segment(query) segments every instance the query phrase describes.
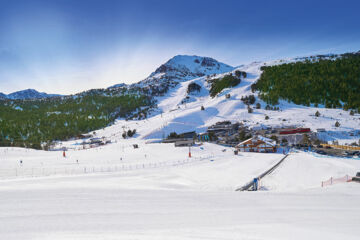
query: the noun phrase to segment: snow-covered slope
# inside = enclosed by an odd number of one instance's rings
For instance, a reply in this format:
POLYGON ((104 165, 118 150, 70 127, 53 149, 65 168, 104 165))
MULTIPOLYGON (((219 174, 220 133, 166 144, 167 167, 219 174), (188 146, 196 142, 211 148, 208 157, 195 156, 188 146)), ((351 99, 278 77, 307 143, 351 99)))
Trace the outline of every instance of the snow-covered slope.
POLYGON ((280 101, 279 107, 279 111, 265 110, 266 103, 260 100, 256 93, 251 93, 251 85, 256 82, 261 73, 260 67, 266 65, 282 64, 287 62, 296 61, 292 59, 267 62, 256 62, 236 68, 229 72, 218 74, 209 78, 204 76, 187 80, 184 79, 175 86, 170 88, 165 95, 157 98, 159 111, 151 117, 146 120, 140 121, 130 121, 118 120, 114 125, 99 131, 99 134, 110 135, 115 132, 122 132, 122 127, 136 129, 138 133, 137 137, 146 139, 161 138, 174 131, 178 133, 190 131, 204 132, 207 127, 219 121, 228 120, 235 122, 240 121, 251 127, 280 126, 286 126, 295 125, 301 127, 310 127, 313 131, 320 127, 333 132, 329 135, 324 136, 324 140, 333 140, 345 138, 351 141, 351 137, 343 132, 360 128, 360 115, 349 116, 349 112, 339 109, 327 109, 322 106, 316 107, 311 106, 309 107, 298 105, 284 101, 280 101), (214 78, 219 78, 227 74, 233 73, 238 70, 247 72, 247 77, 241 80, 240 84, 233 88, 224 89, 220 94, 213 98, 209 96, 209 90, 211 85, 208 81, 214 78), (258 102, 261 106, 260 110, 255 108, 255 104, 252 105, 253 113, 248 113, 247 106, 240 100, 243 96, 255 95, 257 104, 258 102), (189 83, 196 83, 201 86, 200 92, 195 92, 188 95, 187 90, 189 83), (336 120, 340 122, 340 127, 335 127, 336 120), (316 111, 321 113, 320 117, 315 116, 316 111), (201 106, 204 106, 205 110, 201 112, 201 106), (226 94, 230 94, 230 98, 226 98, 226 94), (264 119, 266 115, 270 118, 268 120, 264 119))
POLYGON ((262 181, 264 188, 276 191, 234 192, 235 189, 271 167, 282 158, 283 154, 242 153, 234 157, 230 148, 208 143, 192 147, 193 158, 187 158, 188 148, 175 148, 173 144, 147 144, 142 139, 127 139, 102 147, 79 151, 67 151, 67 158, 62 158, 62 151, 37 151, 29 149, 9 148, 0 148, 0 235, 5 239, 62 239, 190 239, 253 239, 358 239, 358 200, 360 196, 359 183, 343 183, 322 188, 320 184, 330 176, 337 177, 347 174, 353 175, 360 166, 360 160, 319 158, 306 153, 292 153, 280 167, 262 181), (139 149, 132 148, 131 143, 139 143, 139 149), (22 225, 22 230, 18 231, 18 225, 22 225))

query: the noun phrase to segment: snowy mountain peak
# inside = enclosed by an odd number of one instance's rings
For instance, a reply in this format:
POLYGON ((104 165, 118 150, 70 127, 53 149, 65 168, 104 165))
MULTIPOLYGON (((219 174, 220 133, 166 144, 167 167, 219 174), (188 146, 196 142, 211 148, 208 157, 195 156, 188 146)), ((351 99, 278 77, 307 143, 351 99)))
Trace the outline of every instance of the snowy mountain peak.
POLYGON ((234 70, 234 67, 228 65, 220 62, 212 58, 206 57, 183 55, 176 55, 165 63, 156 69, 155 72, 151 73, 149 77, 142 81, 134 85, 138 87, 144 88, 148 88, 153 95, 161 95, 167 92, 169 88, 177 85, 178 83, 188 81, 200 77, 208 75, 216 74, 220 74, 234 70))
POLYGON ((155 72, 150 75, 151 78, 159 74, 164 73, 169 76, 177 77, 181 80, 188 80, 188 78, 199 77, 206 75, 227 72, 233 70, 233 67, 223 63, 219 62, 213 58, 205 57, 194 56, 184 55, 177 55, 172 58, 164 64, 157 68, 155 72))
POLYGON ((27 90, 18 91, 7 95, 3 94, 4 95, 0 94, 0 97, 16 100, 14 99, 34 99, 47 98, 56 96, 60 96, 61 95, 52 94, 48 94, 43 92, 39 92, 34 89, 25 89, 27 90))

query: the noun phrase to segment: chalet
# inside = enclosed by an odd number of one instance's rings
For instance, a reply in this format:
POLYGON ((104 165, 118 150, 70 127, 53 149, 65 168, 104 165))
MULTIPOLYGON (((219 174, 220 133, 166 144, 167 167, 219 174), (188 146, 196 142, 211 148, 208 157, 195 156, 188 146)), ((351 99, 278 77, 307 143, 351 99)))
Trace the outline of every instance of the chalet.
POLYGON ((244 141, 240 143, 236 146, 236 149, 243 152, 276 152, 276 144, 274 140, 260 136, 255 136, 251 138, 244 141))

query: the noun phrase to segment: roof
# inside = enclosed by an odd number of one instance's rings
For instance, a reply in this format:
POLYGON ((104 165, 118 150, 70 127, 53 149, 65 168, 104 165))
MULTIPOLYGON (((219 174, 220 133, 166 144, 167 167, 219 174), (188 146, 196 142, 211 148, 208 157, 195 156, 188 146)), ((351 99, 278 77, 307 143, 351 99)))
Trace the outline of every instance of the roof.
POLYGON ((240 146, 246 143, 251 140, 257 141, 259 140, 267 144, 272 146, 276 146, 276 144, 274 140, 258 135, 259 136, 255 136, 244 141, 238 144, 237 146, 240 146))

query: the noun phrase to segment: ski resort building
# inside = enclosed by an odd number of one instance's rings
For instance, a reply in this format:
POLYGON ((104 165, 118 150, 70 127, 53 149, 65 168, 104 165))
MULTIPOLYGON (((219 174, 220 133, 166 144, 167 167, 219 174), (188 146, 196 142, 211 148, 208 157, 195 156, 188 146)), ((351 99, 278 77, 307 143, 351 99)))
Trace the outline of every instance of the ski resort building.
POLYGON ((239 151, 246 152, 276 152, 276 142, 271 139, 260 136, 255 136, 242 142, 237 145, 236 147, 239 151))
POLYGON ((303 133, 309 133, 311 132, 310 128, 297 128, 295 129, 284 129, 280 131, 280 135, 296 134, 303 133))

